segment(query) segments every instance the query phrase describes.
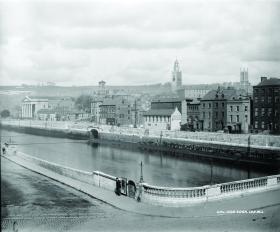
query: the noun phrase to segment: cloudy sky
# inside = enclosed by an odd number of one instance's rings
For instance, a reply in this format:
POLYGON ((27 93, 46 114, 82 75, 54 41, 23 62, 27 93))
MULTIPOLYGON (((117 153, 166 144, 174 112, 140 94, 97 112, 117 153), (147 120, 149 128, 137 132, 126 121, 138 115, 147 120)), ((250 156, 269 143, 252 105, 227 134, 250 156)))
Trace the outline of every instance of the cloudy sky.
POLYGON ((49 81, 55 82, 59 85, 97 85, 98 81, 103 79, 110 85, 129 85, 163 83, 170 81, 171 77, 171 70, 175 59, 178 58, 183 74, 183 84, 193 84, 232 81, 238 81, 240 67, 248 67, 250 80, 254 85, 258 82, 260 76, 269 76, 280 77, 280 1, 273 0, 261 1, 247 1, 217 0, 213 1, 139 0, 61 1, 38 1, 0 1, 0 51, 1 85, 36 84, 49 81))

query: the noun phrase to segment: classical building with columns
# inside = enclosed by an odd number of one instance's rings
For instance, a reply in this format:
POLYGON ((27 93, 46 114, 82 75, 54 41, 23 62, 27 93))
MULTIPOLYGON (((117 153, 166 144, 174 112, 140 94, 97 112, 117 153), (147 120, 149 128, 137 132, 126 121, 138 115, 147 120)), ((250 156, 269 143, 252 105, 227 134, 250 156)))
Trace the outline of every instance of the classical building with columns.
POLYGON ((43 99, 28 97, 30 96, 26 96, 22 102, 22 118, 26 118, 33 119, 37 117, 37 112, 41 109, 48 109, 48 99, 42 98, 43 99))

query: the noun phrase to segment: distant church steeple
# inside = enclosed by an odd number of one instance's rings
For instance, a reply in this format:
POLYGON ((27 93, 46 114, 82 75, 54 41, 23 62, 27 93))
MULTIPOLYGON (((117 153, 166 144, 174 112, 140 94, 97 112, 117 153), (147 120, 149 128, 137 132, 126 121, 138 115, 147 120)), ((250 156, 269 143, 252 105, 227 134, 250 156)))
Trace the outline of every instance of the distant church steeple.
POLYGON ((176 59, 174 63, 174 65, 172 73, 172 82, 171 80, 172 91, 175 92, 182 87, 182 73, 180 69, 178 60, 176 59))

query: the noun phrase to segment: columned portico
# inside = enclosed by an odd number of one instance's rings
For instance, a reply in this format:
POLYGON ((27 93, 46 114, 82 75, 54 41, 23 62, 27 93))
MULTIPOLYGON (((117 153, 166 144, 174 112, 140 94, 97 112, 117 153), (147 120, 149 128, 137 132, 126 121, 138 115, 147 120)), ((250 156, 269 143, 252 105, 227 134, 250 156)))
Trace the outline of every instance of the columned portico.
POLYGON ((36 117, 37 113, 38 110, 43 109, 47 109, 48 107, 48 99, 33 99, 30 97, 25 97, 25 98, 22 103, 22 118, 29 118, 31 119, 36 117))

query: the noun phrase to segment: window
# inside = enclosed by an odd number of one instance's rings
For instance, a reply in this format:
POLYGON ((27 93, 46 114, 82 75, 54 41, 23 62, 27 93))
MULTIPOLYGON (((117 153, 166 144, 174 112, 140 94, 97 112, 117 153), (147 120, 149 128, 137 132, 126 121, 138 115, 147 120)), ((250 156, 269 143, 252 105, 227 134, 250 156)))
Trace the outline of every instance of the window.
POLYGON ((234 116, 230 115, 230 122, 233 122, 233 117, 234 116))
POLYGON ((211 103, 209 103, 208 106, 208 108, 211 108, 211 103))
POLYGON ((249 111, 248 110, 248 106, 245 106, 245 112, 249 111))
POLYGON ((258 116, 258 108, 255 108, 255 116, 258 116))
POLYGON ((268 108, 268 116, 271 116, 272 112, 272 108, 268 108))
POLYGON ((265 128, 265 124, 263 120, 261 125, 262 129, 264 129, 265 128))
POLYGON ((239 115, 236 115, 236 122, 239 122, 239 115))
POLYGON ((218 103, 216 103, 216 108, 218 108, 218 103))
POLYGON ((264 100, 264 96, 261 97, 261 101, 263 104, 264 100))
POLYGON ((258 128, 258 123, 259 122, 255 121, 255 128, 258 128))
POLYGON ((255 102, 256 104, 259 100, 259 98, 257 97, 255 97, 255 102))
POLYGON ((245 122, 248 122, 248 115, 245 115, 245 122))
POLYGON ((224 107, 224 101, 222 104, 222 107, 224 107))
POLYGON ((271 103, 272 101, 272 97, 270 95, 268 98, 268 103, 271 103))
POLYGON ((239 111, 239 106, 236 106, 236 111, 240 112, 239 111))
POLYGON ((222 114, 223 119, 225 115, 223 111, 222 114))
POLYGON ((218 117, 218 112, 215 112, 215 116, 217 120, 218 117))
POLYGON ((211 115, 210 111, 208 114, 208 118, 210 119, 211 115))
POLYGON ((203 103, 203 108, 205 108, 205 103, 203 103))
POLYGON ((230 106, 230 110, 232 113, 233 109, 233 106, 230 106))
POLYGON ((203 119, 205 119, 205 112, 203 112, 203 119))
POLYGON ((261 115, 264 116, 265 114, 265 109, 263 107, 261 110, 261 115))

